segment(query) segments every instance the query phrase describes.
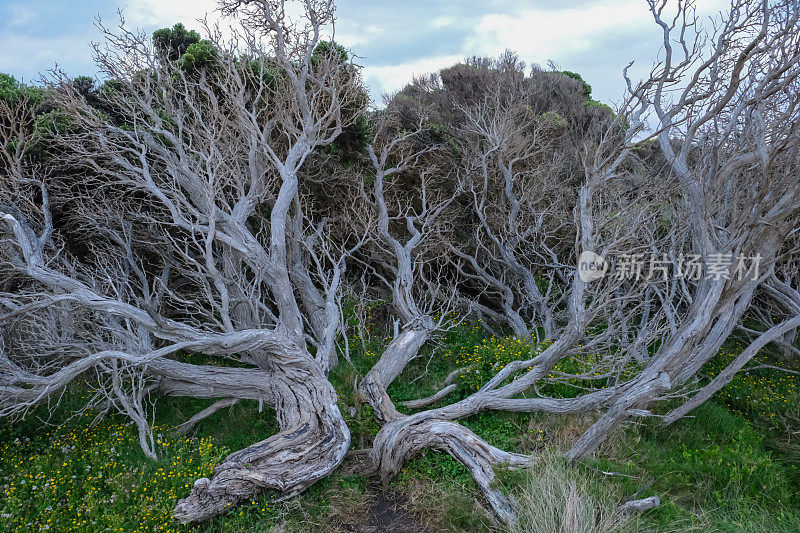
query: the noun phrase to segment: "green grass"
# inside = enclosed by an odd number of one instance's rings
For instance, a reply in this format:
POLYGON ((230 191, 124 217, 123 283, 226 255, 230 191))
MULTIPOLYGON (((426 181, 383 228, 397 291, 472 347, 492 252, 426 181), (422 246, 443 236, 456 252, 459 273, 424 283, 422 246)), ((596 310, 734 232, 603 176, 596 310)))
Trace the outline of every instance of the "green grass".
MULTIPOLYGON (((511 451, 540 453, 549 459, 520 472, 500 472, 500 484, 523 503, 523 525, 534 532, 540 523, 530 513, 561 523, 567 511, 595 528, 620 500, 640 491, 639 498, 658 493, 663 505, 623 524, 623 531, 662 531, 779 532, 800 531, 800 402, 798 377, 767 370, 741 375, 712 400, 668 428, 653 422, 629 427, 612 438, 599 457, 577 465, 566 465, 553 458, 594 420, 593 416, 574 417, 485 412, 460 421, 491 444, 511 451), (557 492, 562 486, 583 497, 554 498, 550 508, 563 510, 547 514, 534 504, 531 495, 557 492)), ((172 522, 171 512, 178 499, 186 495, 195 479, 210 475, 214 465, 228 453, 268 437, 279 429, 273 412, 246 401, 219 412, 200 423, 189 438, 173 436, 170 429, 211 403, 207 400, 169 398, 160 401, 156 415, 159 461, 148 461, 139 449, 135 427, 120 417, 110 417, 92 426, 93 415, 67 416, 81 405, 81 390, 72 389, 51 416, 39 408, 24 421, 0 423, 0 528, 16 531, 188 531, 172 522)), ((203 532, 344 530, 366 520, 376 492, 364 477, 352 474, 350 463, 300 496, 280 503, 268 493, 193 530, 203 532)), ((430 450, 410 460, 388 489, 399 495, 411 512, 431 530, 458 531, 497 530, 467 469, 448 456, 430 450)), ((486 338, 480 328, 463 326, 449 331, 438 346, 426 348, 389 390, 397 402, 426 396, 436 391, 450 370, 468 365, 476 371, 462 375, 459 387, 446 401, 462 399, 511 359, 529 356, 534 347, 518 341, 486 338)), ((363 351, 354 343, 353 366, 343 361, 330 375, 339 393, 339 404, 353 435, 353 449, 368 448, 379 427, 372 412, 353 391, 353 383, 377 361, 384 339, 369 341, 363 351)), ((740 349, 733 342, 703 370, 710 378, 740 349)), ((574 392, 566 385, 550 393, 568 396, 574 392)), ((758 357, 770 362, 773 356, 767 352, 758 357)))
POLYGON ((586 462, 586 466, 602 471, 619 473, 634 477, 608 476, 627 495, 635 493, 652 480, 652 484, 640 497, 658 494, 663 504, 642 517, 641 522, 661 529, 682 524, 687 528, 702 526, 713 531, 800 531, 800 515, 797 511, 798 489, 791 482, 791 468, 776 461, 764 446, 762 437, 744 417, 712 401, 695 410, 692 417, 684 418, 668 428, 651 425, 627 433, 604 458, 586 462))
POLYGON ((215 445, 212 438, 181 439, 170 436, 166 426, 157 426, 159 461, 154 463, 146 458, 139 447, 136 429, 120 419, 111 418, 91 427, 91 413, 76 418, 57 428, 41 430, 26 422, 14 427, 7 425, 0 430, 0 484, 3 496, 0 505, 0 527, 9 531, 177 531, 170 518, 172 502, 189 490, 196 479, 210 475, 215 464, 228 453, 226 448, 215 445))

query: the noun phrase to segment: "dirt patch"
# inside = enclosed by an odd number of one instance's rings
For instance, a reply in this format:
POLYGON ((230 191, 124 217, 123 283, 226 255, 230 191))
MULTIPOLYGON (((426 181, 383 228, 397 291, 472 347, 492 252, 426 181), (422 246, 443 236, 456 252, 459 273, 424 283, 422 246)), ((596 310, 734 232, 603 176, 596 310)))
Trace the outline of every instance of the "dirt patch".
POLYGON ((367 488, 371 495, 372 507, 369 512, 367 520, 362 524, 357 525, 354 529, 357 533, 427 533, 428 529, 408 511, 406 499, 401 495, 377 483, 370 483, 367 488))

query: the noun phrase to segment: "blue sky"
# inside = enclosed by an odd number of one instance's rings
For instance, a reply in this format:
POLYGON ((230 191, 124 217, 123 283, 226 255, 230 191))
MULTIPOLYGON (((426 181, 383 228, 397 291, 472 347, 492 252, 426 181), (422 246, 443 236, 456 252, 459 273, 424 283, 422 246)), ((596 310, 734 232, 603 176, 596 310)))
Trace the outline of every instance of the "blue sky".
MULTIPOLYGON (((473 55, 498 56, 506 47, 515 50, 525 62, 546 65, 550 59, 563 69, 579 72, 593 86, 595 98, 611 103, 619 99, 624 87, 620 70, 631 60, 635 60, 640 70, 648 67, 658 52, 659 33, 648 12, 644 0, 338 0, 336 39, 357 54, 374 101, 380 101, 381 93, 398 90, 414 75, 424 75, 473 55)), ((215 0, 0 0, 0 71, 31 82, 56 63, 69 74, 95 74, 89 42, 101 39, 93 21, 99 16, 108 25, 118 21, 117 9, 122 10, 128 25, 151 31, 180 21, 189 27, 200 28, 196 20, 207 13, 215 20, 215 0)), ((725 6, 726 0, 697 0, 701 14, 712 14, 725 6)))

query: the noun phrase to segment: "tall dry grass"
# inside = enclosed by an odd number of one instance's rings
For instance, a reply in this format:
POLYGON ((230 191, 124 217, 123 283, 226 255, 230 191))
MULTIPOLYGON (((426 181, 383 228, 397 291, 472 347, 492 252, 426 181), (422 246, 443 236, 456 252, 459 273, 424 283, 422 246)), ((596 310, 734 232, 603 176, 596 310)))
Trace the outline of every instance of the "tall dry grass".
POLYGON ((539 457, 527 473, 521 489, 516 494, 519 505, 519 520, 511 529, 511 533, 604 533, 629 530, 630 518, 616 511, 618 497, 594 480, 587 477, 578 469, 567 464, 562 454, 552 450, 546 450, 539 457))

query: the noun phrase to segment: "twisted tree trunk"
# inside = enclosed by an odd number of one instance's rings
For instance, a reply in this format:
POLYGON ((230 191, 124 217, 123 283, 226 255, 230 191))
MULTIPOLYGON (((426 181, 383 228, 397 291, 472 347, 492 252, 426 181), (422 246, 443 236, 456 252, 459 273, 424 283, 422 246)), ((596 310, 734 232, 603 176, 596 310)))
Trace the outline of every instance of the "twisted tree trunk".
POLYGON ((509 524, 515 521, 515 503, 495 483, 495 469, 500 466, 517 467, 522 466, 530 460, 529 456, 504 451, 490 445, 467 428, 457 423, 434 418, 426 413, 400 417, 384 425, 376 437, 371 454, 372 463, 380 473, 382 480, 387 481, 397 474, 407 461, 420 452, 429 449, 447 453, 468 468, 489 503, 500 518, 509 524))
POLYGON ((379 360, 359 383, 358 388, 359 392, 367 403, 372 407, 379 422, 385 423, 395 419, 400 416, 387 392, 388 387, 402 372, 409 363, 417 356, 420 349, 430 338, 433 331, 431 318, 424 317, 403 329, 389 344, 379 360))
POLYGON ((173 514, 182 523, 194 523, 203 521, 219 514, 267 489, 278 491, 281 497, 290 497, 303 491, 333 471, 342 461, 350 445, 350 433, 338 408, 336 393, 317 364, 307 354, 294 354, 294 359, 287 357, 270 367, 271 379, 263 384, 273 399, 281 431, 275 435, 230 455, 216 467, 212 479, 202 478, 196 481, 190 495, 178 502, 173 514))

